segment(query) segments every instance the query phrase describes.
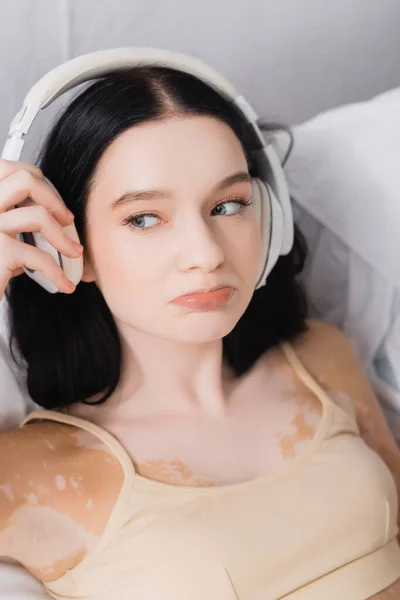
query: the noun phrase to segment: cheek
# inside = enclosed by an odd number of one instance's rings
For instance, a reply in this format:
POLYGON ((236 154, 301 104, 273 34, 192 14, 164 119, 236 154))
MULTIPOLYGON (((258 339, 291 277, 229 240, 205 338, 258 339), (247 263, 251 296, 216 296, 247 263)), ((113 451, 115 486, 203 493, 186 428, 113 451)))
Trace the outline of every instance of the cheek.
POLYGON ((117 231, 113 234, 109 232, 98 236, 94 239, 101 241, 95 243, 92 247, 95 269, 96 281, 112 311, 118 306, 137 307, 143 297, 150 299, 157 279, 159 279, 154 258, 147 252, 143 251, 143 244, 135 244, 135 240, 126 232, 117 231))
POLYGON ((234 264, 242 279, 252 285, 259 274, 261 266, 261 238, 259 225, 254 219, 247 223, 245 227, 241 227, 240 234, 233 237, 232 253, 234 254, 234 264))

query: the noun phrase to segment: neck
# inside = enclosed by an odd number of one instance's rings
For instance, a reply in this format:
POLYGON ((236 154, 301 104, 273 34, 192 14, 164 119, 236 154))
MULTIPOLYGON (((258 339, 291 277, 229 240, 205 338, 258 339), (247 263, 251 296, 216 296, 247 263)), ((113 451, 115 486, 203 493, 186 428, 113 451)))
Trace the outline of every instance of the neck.
POLYGON ((216 417, 226 415, 228 395, 234 378, 233 370, 223 362, 223 348, 222 339, 205 343, 186 343, 157 337, 134 330, 122 336, 123 355, 121 381, 116 391, 120 409, 136 416, 156 416, 176 414, 187 415, 205 415, 216 417))

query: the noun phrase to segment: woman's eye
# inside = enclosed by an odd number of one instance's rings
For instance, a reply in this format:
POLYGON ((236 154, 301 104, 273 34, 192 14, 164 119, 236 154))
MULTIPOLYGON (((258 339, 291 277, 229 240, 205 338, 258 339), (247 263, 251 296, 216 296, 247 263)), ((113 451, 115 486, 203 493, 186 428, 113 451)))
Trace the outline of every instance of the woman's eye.
POLYGON ((236 198, 219 203, 212 211, 216 211, 217 215, 228 216, 232 216, 239 213, 243 211, 245 207, 250 205, 252 202, 247 200, 243 198, 236 198), (229 207, 227 211, 226 207, 229 207))
POLYGON ((130 217, 124 223, 130 224, 137 229, 149 229, 155 225, 154 220, 160 219, 154 214, 149 213, 145 214, 142 214, 130 217))

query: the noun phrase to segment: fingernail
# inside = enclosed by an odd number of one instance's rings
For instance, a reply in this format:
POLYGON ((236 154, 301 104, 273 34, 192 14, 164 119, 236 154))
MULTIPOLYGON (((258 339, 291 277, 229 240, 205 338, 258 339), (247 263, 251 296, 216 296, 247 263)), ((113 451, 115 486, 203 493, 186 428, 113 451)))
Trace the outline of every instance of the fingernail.
POLYGON ((84 248, 81 244, 74 241, 72 242, 74 246, 77 250, 82 251, 84 250, 84 248))

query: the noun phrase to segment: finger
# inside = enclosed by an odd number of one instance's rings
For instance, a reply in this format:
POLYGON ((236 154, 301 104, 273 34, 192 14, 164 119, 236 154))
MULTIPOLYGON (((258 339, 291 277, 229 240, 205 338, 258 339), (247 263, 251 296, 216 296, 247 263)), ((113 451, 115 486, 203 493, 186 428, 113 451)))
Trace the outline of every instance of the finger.
POLYGON ((24 243, 7 236, 0 233, 0 256, 2 256, 2 263, 0 267, 0 295, 2 295, 11 276, 14 271, 24 266, 32 270, 41 272, 47 279, 51 281, 62 291, 66 293, 71 293, 75 288, 74 284, 70 281, 52 256, 48 253, 33 246, 24 243))
MULTIPOLYGON (((24 273, 24 271, 22 267, 21 267, 11 272, 9 279, 12 279, 24 273)), ((8 280, 4 282, 4 286, 3 288, 0 280, 0 302, 2 298, 1 290, 5 288, 8 282, 8 280)))
POLYGON ((62 225, 68 225, 72 223, 73 219, 73 215, 67 208, 61 199, 44 180, 33 175, 27 171, 17 171, 4 179, 0 184, 0 213, 3 213, 21 203, 25 201, 29 198, 32 202, 42 206, 48 210, 57 220, 62 225))
POLYGON ((43 206, 33 205, 28 207, 18 208, 18 210, 12 210, 5 213, 0 213, 0 231, 8 235, 15 237, 18 233, 27 232, 41 232, 49 243, 63 254, 68 256, 75 257, 79 256, 82 252, 83 248, 80 244, 76 244, 64 231, 62 227, 50 213, 43 206))
POLYGON ((33 175, 39 178, 43 178, 43 174, 41 170, 36 166, 30 163, 19 161, 9 161, 4 159, 0 159, 0 181, 19 170, 25 170, 29 172, 33 175))
POLYGON ((18 276, 25 272, 24 271, 22 267, 20 267, 18 268, 12 272, 11 278, 17 277, 18 276))

